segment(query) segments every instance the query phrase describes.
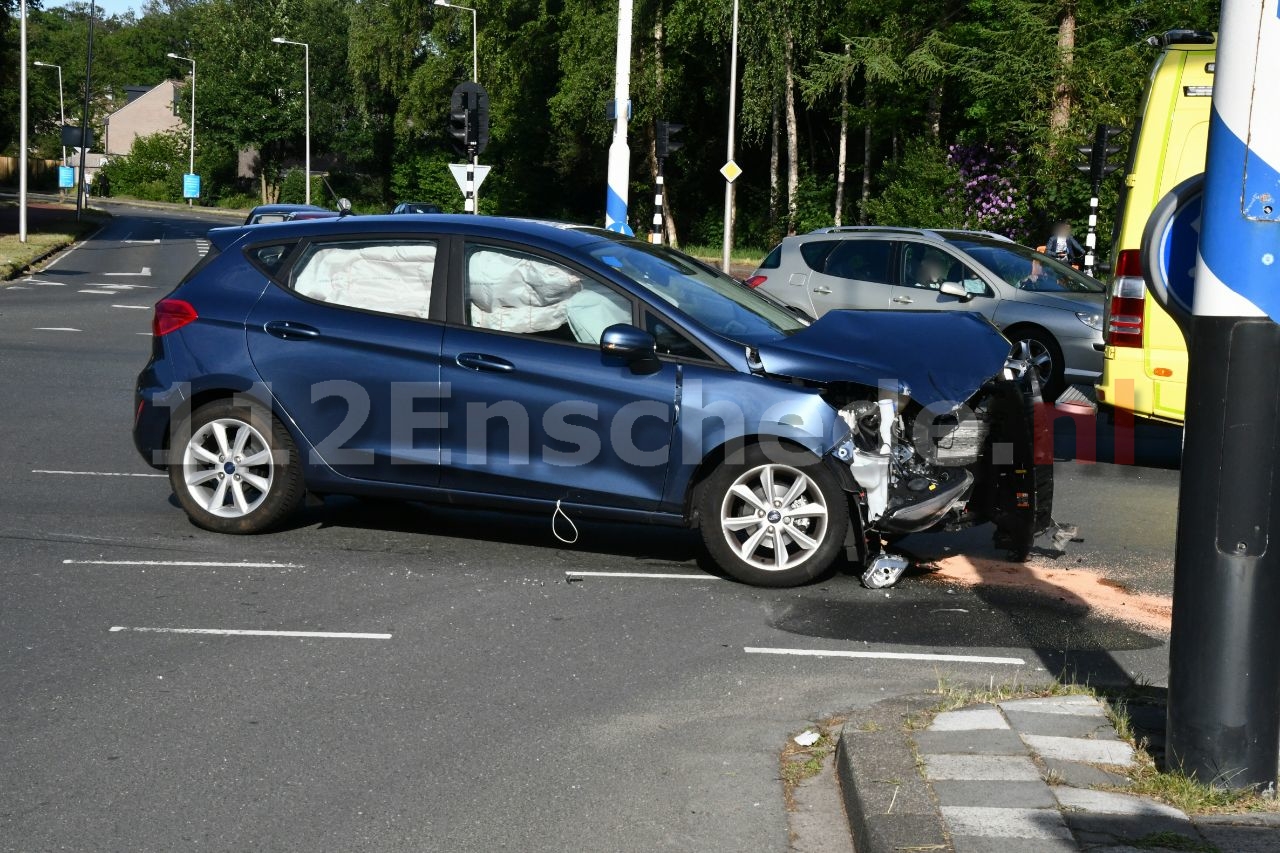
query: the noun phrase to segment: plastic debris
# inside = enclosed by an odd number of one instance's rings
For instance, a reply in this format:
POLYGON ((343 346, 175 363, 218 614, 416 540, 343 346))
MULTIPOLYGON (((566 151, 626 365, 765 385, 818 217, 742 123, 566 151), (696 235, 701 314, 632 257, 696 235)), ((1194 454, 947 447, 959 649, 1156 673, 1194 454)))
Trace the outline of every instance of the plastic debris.
POLYGON ((794 737, 795 743, 803 747, 808 747, 813 745, 821 738, 821 734, 813 730, 808 730, 794 737))

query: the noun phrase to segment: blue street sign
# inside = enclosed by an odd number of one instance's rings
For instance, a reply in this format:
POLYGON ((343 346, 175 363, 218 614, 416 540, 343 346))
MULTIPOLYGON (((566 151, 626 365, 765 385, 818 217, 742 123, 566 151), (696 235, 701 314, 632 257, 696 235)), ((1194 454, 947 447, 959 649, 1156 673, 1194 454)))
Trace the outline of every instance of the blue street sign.
POLYGON ((183 174, 183 197, 187 199, 196 199, 200 197, 201 191, 201 179, 199 175, 195 174, 183 174))
POLYGON ((1144 230, 1141 255, 1144 275, 1150 292, 1175 321, 1185 328, 1193 313, 1198 248, 1200 239, 1204 177, 1202 173, 1188 179, 1175 187, 1158 202, 1144 230))
POLYGON ((69 166, 58 166, 58 186, 63 189, 75 187, 74 169, 69 166))

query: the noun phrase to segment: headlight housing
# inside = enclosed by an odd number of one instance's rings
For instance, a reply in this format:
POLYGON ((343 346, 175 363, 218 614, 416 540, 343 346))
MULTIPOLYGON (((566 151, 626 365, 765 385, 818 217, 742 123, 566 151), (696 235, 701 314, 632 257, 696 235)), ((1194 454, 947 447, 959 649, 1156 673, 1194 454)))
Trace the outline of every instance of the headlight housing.
POLYGON ((1103 316, 1101 312, 1076 312, 1075 315, 1082 323, 1091 328, 1100 332, 1103 330, 1103 316))

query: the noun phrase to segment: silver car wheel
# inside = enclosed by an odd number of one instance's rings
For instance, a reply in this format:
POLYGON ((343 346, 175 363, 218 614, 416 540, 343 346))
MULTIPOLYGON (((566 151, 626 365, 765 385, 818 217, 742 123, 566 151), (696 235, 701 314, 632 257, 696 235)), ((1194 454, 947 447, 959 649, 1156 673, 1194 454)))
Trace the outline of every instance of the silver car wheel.
POLYGON ((251 424, 235 418, 222 418, 211 421, 191 436, 185 448, 182 465, 183 478, 189 495, 209 513, 225 518, 239 518, 249 515, 259 508, 270 493, 275 473, 271 448, 264 436, 251 424))
POLYGON ((826 502, 819 487, 808 475, 791 466, 769 463, 750 469, 737 478, 727 491, 721 505, 720 522, 724 538, 741 560, 756 568, 767 571, 782 571, 796 567, 811 558, 825 539, 828 527, 826 502))
POLYGON ((1024 339, 1014 345, 1013 353, 1014 357, 1024 360, 1028 366, 1035 369, 1042 386, 1048 384, 1053 378, 1055 366, 1052 352, 1041 342, 1034 339, 1024 339))

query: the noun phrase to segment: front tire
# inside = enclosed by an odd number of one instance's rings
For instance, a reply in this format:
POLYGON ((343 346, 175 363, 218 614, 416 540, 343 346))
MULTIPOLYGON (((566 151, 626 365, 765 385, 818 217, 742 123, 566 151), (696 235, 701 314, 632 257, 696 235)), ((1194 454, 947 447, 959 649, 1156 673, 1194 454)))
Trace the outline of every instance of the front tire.
POLYGON ((1030 356, 1032 368, 1036 371, 1044 401, 1051 404, 1065 389, 1065 362, 1061 348, 1054 337, 1046 331, 1033 328, 1026 328, 1016 331, 1011 337, 1013 344, 1012 354, 1016 359, 1022 351, 1023 344, 1030 356))
POLYGON ((272 414, 254 405, 236 404, 226 399, 201 406, 189 419, 189 432, 184 430, 185 443, 174 448, 168 476, 175 496, 194 524, 204 529, 222 533, 241 534, 259 533, 275 526, 295 510, 306 495, 296 447, 290 435, 272 414))
POLYGON ((821 576, 830 567, 842 548, 849 521, 848 499, 833 474, 814 456, 793 448, 755 445, 745 448, 741 463, 723 462, 704 483, 697 500, 702 537, 707 550, 718 565, 735 579, 757 586, 789 587, 807 583, 821 576))

